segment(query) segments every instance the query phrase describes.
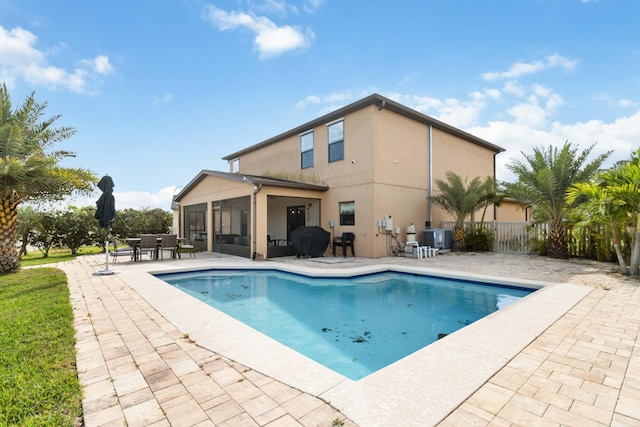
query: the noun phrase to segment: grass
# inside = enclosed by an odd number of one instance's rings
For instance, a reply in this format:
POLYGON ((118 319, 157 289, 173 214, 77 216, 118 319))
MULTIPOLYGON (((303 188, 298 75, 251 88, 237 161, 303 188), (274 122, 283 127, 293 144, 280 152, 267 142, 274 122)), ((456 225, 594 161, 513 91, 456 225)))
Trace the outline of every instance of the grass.
MULTIPOLYGON (((61 262, 72 260, 78 256, 85 255, 102 253, 104 256, 104 252, 101 247, 93 246, 87 246, 79 249, 76 255, 72 255, 70 249, 51 249, 48 257, 44 257, 41 251, 36 249, 31 251, 28 255, 22 256, 21 261, 21 266, 23 267, 40 265, 61 262)), ((200 252, 196 249, 181 249, 181 254, 189 254, 189 252, 200 252)))
POLYGON ((23 269, 17 273, 0 276, 0 426, 75 426, 82 415, 81 401, 82 395, 75 363, 75 345, 72 309, 69 300, 69 293, 65 274, 57 269, 45 267, 34 269, 23 269))
POLYGON ((92 247, 83 247, 79 249, 76 255, 72 255, 70 249, 51 249, 47 258, 43 256, 42 252, 36 249, 30 252, 21 258, 21 266, 30 266, 67 261, 75 259, 77 256, 90 254, 105 253, 101 247, 94 246, 92 247))

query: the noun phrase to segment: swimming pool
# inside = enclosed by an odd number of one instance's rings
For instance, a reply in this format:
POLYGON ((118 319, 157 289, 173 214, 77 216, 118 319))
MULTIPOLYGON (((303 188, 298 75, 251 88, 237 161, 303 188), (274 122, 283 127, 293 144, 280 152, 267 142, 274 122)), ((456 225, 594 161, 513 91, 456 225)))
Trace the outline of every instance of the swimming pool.
POLYGON ((391 271, 345 277, 314 277, 274 270, 218 269, 194 272, 159 274, 158 278, 261 332, 350 379, 358 380, 527 295, 536 289, 500 285, 490 286, 486 283, 464 280, 457 280, 391 271))

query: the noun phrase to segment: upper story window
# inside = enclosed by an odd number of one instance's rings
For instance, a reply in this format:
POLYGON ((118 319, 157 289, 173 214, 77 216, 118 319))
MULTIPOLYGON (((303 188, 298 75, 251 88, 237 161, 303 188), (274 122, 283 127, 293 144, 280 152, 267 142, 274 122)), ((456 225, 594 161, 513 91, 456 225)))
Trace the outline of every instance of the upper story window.
POLYGON ((310 132, 300 136, 301 165, 301 169, 313 167, 314 163, 314 132, 310 132))
POLYGON ((329 162, 333 162, 345 159, 344 158, 344 121, 339 121, 328 126, 328 136, 329 158, 329 162))
POLYGON ((237 158, 230 161, 231 167, 231 173, 238 173, 240 168, 239 167, 239 159, 237 158))
POLYGON ((355 202, 351 201, 352 202, 339 202, 339 211, 340 225, 345 226, 351 225, 355 225, 355 202))

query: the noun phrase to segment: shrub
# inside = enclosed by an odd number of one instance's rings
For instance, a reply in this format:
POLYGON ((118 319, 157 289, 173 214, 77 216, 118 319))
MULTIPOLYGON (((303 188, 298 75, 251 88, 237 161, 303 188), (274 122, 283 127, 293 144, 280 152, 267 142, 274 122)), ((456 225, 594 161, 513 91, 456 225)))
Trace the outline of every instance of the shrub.
POLYGON ((465 237, 465 251, 491 251, 493 247, 493 241, 494 239, 493 234, 490 230, 484 228, 480 228, 468 233, 465 237))

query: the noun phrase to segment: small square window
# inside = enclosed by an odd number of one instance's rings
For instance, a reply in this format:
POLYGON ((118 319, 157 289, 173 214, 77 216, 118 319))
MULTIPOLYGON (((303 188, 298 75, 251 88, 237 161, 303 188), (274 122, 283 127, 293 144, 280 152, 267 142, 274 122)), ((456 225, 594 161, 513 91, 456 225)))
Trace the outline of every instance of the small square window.
POLYGON ((230 161, 231 167, 231 173, 238 173, 240 168, 239 167, 239 159, 234 159, 230 161))
POLYGON ((339 205, 339 211, 340 225, 344 226, 348 226, 355 225, 355 202, 351 201, 352 202, 341 202, 339 205))

